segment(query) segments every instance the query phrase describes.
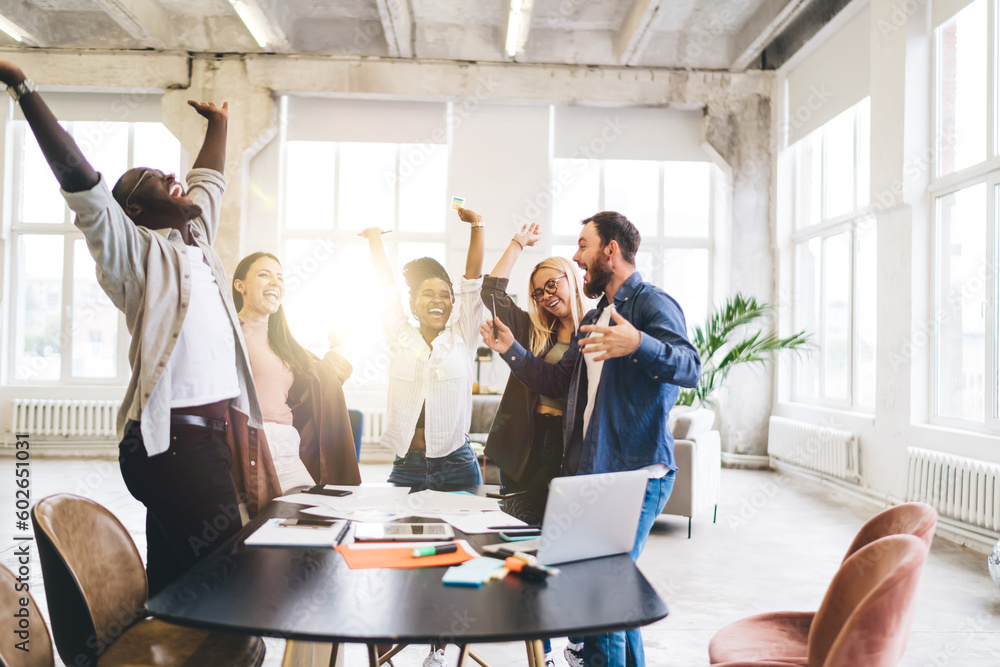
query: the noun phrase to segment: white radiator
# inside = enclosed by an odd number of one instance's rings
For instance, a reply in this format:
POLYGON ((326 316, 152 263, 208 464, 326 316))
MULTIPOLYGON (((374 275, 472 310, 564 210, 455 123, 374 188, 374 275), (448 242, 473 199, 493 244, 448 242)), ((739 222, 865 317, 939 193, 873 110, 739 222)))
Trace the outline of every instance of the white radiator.
POLYGON ((16 434, 26 434, 34 438, 54 436, 116 439, 116 417, 120 402, 112 400, 64 400, 42 399, 14 399, 13 404, 12 432, 16 434))
POLYGON ((780 417, 772 416, 769 423, 768 453, 771 458, 849 481, 856 481, 860 478, 859 465, 859 445, 857 436, 851 432, 792 420, 780 417))
POLYGON ((387 416, 385 409, 370 409, 363 410, 362 441, 363 444, 377 444, 379 441, 385 429, 387 416))
POLYGON ((943 516, 994 531, 1000 530, 1000 465, 938 452, 910 447, 908 451, 907 500, 923 502, 931 505, 943 516))

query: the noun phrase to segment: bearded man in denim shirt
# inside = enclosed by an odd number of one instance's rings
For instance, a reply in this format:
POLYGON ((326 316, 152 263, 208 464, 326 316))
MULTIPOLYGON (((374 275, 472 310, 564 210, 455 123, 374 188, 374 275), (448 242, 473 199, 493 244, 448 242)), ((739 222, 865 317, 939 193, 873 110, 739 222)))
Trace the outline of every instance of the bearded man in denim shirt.
MULTIPOLYGON (((654 522, 669 498, 675 477, 674 442, 667 421, 681 387, 694 387, 700 375, 701 362, 697 351, 687 339, 685 318, 678 303, 660 288, 643 281, 634 264, 641 237, 635 226, 623 214, 605 211, 584 220, 574 260, 584 271, 584 289, 588 296, 602 299, 583 319, 578 336, 558 364, 549 364, 524 349, 500 320, 496 321, 499 337, 494 337, 491 320, 483 324, 481 331, 484 343, 499 353, 517 378, 534 391, 552 397, 566 396, 564 475, 646 470, 650 476, 631 558, 638 559, 654 522)), ((604 666, 644 665, 644 654, 639 629, 585 637, 582 649, 571 645, 566 652, 571 665, 604 666)))

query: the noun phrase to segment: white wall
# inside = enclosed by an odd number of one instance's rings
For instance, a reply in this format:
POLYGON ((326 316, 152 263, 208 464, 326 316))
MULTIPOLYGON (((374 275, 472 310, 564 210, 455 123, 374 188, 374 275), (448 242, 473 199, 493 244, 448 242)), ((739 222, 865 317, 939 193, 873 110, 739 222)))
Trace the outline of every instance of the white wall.
MULTIPOLYGON (((891 0, 872 0, 868 8, 856 3, 846 10, 847 15, 816 39, 838 38, 837 30, 857 31, 850 18, 852 14, 867 24, 867 43, 857 47, 871 51, 866 81, 871 101, 871 196, 878 232, 878 329, 876 403, 873 415, 796 403, 789 396, 790 373, 784 368, 776 385, 774 414, 852 431, 860 434, 862 483, 875 496, 899 498, 904 496, 908 446, 920 447, 1000 463, 1000 437, 990 433, 940 427, 928 424, 930 388, 930 346, 921 334, 931 315, 931 224, 927 186, 929 180, 927 151, 930 140, 931 60, 931 3, 907 3, 908 14, 891 0)), ((776 216, 780 254, 779 283, 782 294, 793 294, 789 234, 790 222, 787 209, 776 216)), ((806 50, 780 74, 775 88, 780 107, 789 108, 784 83, 800 62, 811 55, 806 50)), ((787 203, 791 188, 790 173, 782 169, 775 183, 775 200, 787 203)), ((827 49, 829 63, 812 64, 816 71, 835 72, 839 51, 827 49)), ((781 317, 786 333, 790 328, 787 308, 781 317)), ((775 132, 783 131, 781 114, 776 114, 775 132)), ((838 73, 827 85, 838 87, 838 73)), ((813 45, 812 53, 823 53, 813 45)))

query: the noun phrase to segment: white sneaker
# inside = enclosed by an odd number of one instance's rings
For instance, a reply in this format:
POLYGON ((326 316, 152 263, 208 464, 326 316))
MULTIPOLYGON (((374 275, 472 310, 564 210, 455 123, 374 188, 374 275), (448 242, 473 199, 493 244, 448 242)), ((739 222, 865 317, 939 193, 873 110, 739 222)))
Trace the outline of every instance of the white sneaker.
POLYGON ((444 649, 433 650, 433 648, 423 662, 423 667, 448 667, 444 649))
POLYGON ((583 642, 578 643, 568 643, 564 651, 564 656, 569 667, 584 667, 583 656, 583 642))
POLYGON ((544 659, 544 667, 555 667, 555 663, 553 655, 551 652, 545 654, 544 659))

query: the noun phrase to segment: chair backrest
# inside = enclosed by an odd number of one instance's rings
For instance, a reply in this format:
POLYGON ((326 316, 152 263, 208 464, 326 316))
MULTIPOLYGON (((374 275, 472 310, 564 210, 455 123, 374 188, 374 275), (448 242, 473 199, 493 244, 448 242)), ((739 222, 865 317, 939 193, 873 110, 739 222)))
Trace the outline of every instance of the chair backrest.
POLYGON ((34 505, 31 513, 45 586, 53 636, 59 655, 67 665, 91 664, 132 624, 146 616, 145 607, 148 591, 145 572, 139 553, 126 530, 113 514, 99 504, 85 498, 68 494, 58 494, 43 499, 34 505))
POLYGON ((925 542, 911 535, 893 535, 875 541, 859 550, 844 562, 834 577, 812 623, 808 639, 808 667, 888 667, 897 665, 902 657, 908 640, 919 580, 928 552, 925 542))
POLYGON ((858 550, 876 540, 891 535, 909 534, 920 538, 929 548, 934 535, 937 518, 937 511, 928 504, 917 502, 910 502, 891 507, 874 516, 860 529, 849 548, 844 558, 845 561, 858 550))
POLYGON ((51 640, 48 629, 38 607, 23 581, 19 582, 13 573, 0 564, 0 615, 9 629, 0 633, 0 663, 8 667, 54 667, 54 657, 51 640))

